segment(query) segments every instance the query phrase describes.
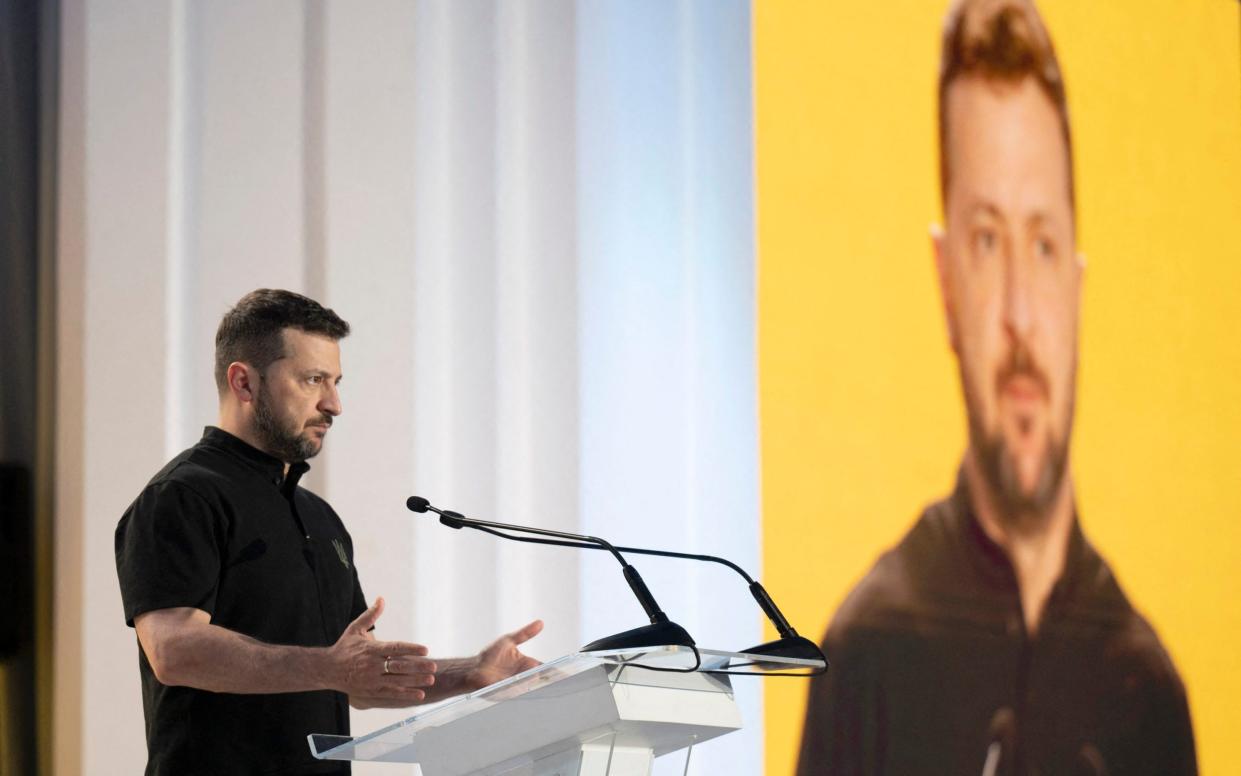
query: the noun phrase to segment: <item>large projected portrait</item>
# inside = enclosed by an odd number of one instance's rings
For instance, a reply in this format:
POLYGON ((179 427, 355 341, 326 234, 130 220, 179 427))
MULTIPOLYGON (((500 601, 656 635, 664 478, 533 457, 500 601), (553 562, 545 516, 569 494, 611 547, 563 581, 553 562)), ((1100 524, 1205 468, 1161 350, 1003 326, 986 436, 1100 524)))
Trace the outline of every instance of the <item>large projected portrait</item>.
POLYGON ((1034 4, 1023 0, 964 0, 950 8, 944 26, 938 87, 940 179, 944 223, 931 235, 947 335, 957 364, 969 435, 954 491, 926 509, 897 545, 883 554, 835 613, 824 645, 834 667, 811 688, 798 768, 800 776, 838 774, 1196 774, 1194 738, 1182 679, 1155 632, 1129 601, 1104 557, 1084 533, 1069 462, 1076 397, 1084 260, 1078 251, 1072 137, 1063 76, 1052 40, 1034 4))

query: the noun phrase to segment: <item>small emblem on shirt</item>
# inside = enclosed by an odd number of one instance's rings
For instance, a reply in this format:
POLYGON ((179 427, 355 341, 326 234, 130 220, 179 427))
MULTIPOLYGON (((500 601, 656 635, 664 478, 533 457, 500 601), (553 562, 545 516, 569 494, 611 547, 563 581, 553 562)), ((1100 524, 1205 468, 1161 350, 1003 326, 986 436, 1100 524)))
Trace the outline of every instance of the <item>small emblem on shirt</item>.
POLYGON ((343 543, 338 539, 333 539, 332 544, 336 550, 337 553, 340 560, 347 570, 349 567, 349 562, 343 543))

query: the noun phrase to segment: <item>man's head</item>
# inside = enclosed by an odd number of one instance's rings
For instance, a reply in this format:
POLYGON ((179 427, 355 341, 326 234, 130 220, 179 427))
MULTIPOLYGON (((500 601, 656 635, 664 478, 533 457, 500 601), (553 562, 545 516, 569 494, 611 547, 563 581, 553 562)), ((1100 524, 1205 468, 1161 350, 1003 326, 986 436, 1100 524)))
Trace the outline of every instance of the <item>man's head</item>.
POLYGON ((1064 485, 1074 406, 1081 265, 1076 251, 1072 159, 1064 86, 1049 35, 1032 3, 1025 0, 962 0, 950 10, 944 32, 939 94, 941 181, 945 227, 934 241, 951 343, 958 359, 969 422, 971 452, 1002 517, 1018 529, 1038 526, 1064 485))
POLYGON ((282 290, 260 289, 247 294, 223 317, 216 334, 215 377, 220 395, 221 411, 247 441, 288 463, 316 456, 332 419, 342 411, 337 386, 341 376, 338 340, 349 334, 349 325, 331 310, 302 295, 282 290))

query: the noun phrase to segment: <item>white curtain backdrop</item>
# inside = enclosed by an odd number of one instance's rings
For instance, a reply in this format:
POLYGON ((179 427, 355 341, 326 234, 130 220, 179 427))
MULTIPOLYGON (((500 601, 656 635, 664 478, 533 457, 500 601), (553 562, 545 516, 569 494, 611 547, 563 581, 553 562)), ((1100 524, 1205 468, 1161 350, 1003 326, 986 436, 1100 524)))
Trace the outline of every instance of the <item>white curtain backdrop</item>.
MULTIPOLYGON (((464 654, 538 616, 548 625, 529 651, 546 660, 644 620, 614 562, 605 554, 517 544, 446 529, 403 508, 410 493, 474 516, 599 534, 620 543, 721 554, 759 573, 749 8, 745 2, 512 0, 267 0, 63 0, 58 322, 59 326, 55 773, 138 773, 145 758, 135 638, 123 623, 112 552, 115 521, 149 477, 215 419, 212 337, 221 314, 245 292, 264 285, 304 291, 336 309, 355 329, 342 344, 344 411, 306 483, 331 501, 352 531, 364 591, 388 599, 380 635, 426 643, 437 654, 464 654)), ((665 610, 707 647, 742 648, 760 640, 760 618, 742 582, 723 568, 641 557, 635 561, 665 610)), ((757 680, 737 681, 746 730, 696 749, 690 773, 750 775, 762 771, 762 719, 757 680)), ((400 711, 354 712, 355 734, 400 719, 400 711)), ((657 773, 681 773, 682 759, 676 754, 657 762, 657 773)), ((365 766, 355 773, 411 773, 401 766, 365 766)))

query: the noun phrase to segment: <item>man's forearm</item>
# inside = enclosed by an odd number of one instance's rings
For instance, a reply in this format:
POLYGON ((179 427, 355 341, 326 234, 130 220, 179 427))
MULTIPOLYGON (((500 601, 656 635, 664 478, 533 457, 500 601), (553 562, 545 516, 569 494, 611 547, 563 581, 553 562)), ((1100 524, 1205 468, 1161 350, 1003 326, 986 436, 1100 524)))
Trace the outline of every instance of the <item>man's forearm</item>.
POLYGON ((427 647, 402 641, 376 641, 370 630, 384 608, 381 597, 347 627, 335 644, 329 647, 276 646, 211 623, 208 612, 189 607, 163 609, 140 614, 133 619, 139 641, 157 680, 166 685, 186 686, 209 691, 244 694, 272 694, 330 689, 345 693, 358 708, 406 706, 470 692, 538 663, 515 650, 527 631, 537 632, 542 622, 536 622, 521 631, 501 637, 476 657, 437 661, 427 657, 427 647))
POLYGON ((283 693, 329 689, 324 679, 327 648, 303 647, 268 644, 248 636, 208 623, 197 623, 166 638, 151 663, 158 680, 167 685, 189 686, 209 691, 244 694, 283 693))

